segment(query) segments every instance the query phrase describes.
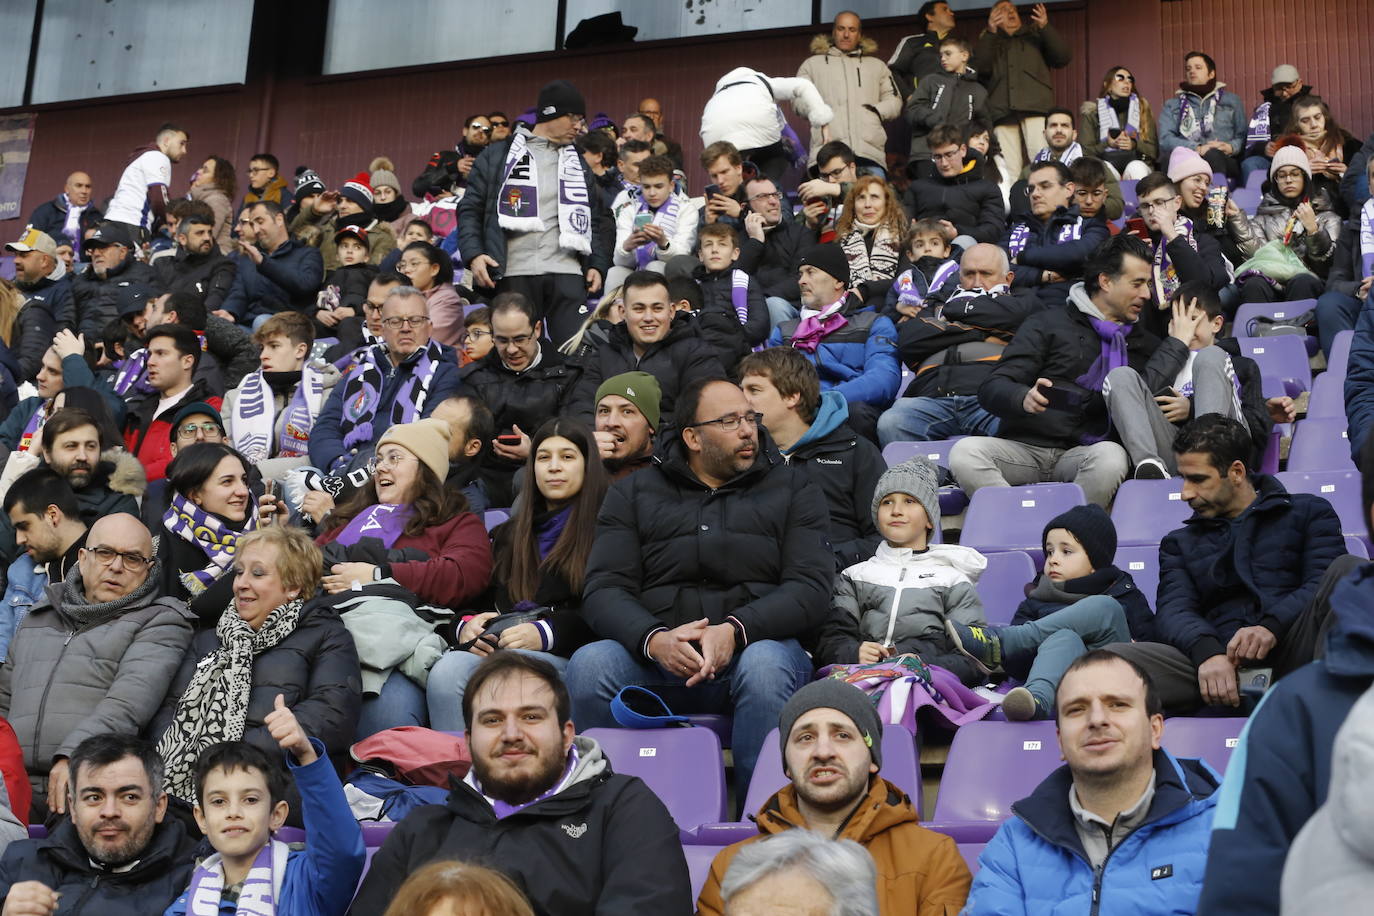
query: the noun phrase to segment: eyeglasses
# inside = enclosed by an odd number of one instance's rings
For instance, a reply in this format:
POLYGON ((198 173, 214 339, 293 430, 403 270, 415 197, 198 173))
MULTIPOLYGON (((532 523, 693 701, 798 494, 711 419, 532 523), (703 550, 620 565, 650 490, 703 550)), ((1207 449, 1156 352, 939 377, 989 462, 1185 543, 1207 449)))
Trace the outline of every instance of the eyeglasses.
POLYGON ((363 307, 366 311, 379 312, 383 309, 383 303, 379 303, 368 300, 363 301, 363 307))
POLYGON ((961 158, 961 149, 958 147, 942 153, 932 152, 932 159, 935 161, 951 161, 961 158))
POLYGON ((757 428, 762 418, 759 412, 750 412, 742 415, 729 415, 713 419, 690 424, 689 427, 701 427, 711 425, 716 426, 724 432, 731 432, 737 430, 741 425, 746 423, 752 427, 757 428))
POLYGON ((492 132, 493 128, 492 126, 484 126, 476 124, 470 125, 470 129, 473 129, 489 134, 492 132))
POLYGON ((1128 73, 1117 73, 1112 76, 1115 81, 1128 82, 1134 83, 1134 79, 1132 75, 1128 73))
POLYGON ((154 559, 134 553, 124 553, 105 546, 98 546, 89 548, 102 566, 112 566, 117 558, 122 561, 123 567, 132 572, 139 572, 147 569, 154 559))
POLYGON ((1160 209, 1169 202, 1178 199, 1176 195, 1152 201, 1142 201, 1138 202, 1137 209, 1143 213, 1148 213, 1160 209))
POLYGON ((370 474, 374 474, 379 470, 390 467, 397 467, 409 461, 420 461, 416 456, 397 451, 392 451, 383 455, 376 455, 368 461, 367 468, 370 474))
POLYGON ((838 180, 848 168, 848 164, 829 171, 819 171, 820 177, 828 181, 834 182, 838 180))
POLYGON ((202 424, 191 423, 185 424, 177 429, 177 434, 179 438, 191 438, 196 436, 197 432, 201 432, 208 436, 221 436, 222 432, 221 428, 218 424, 211 422, 200 423, 202 424))
POLYGON ((584 125, 588 122, 585 114, 568 114, 568 116, 574 125, 584 125))
POLYGON ((476 328, 465 331, 463 336, 467 339, 479 341, 487 337, 492 336, 492 332, 485 330, 476 328))
POLYGON ((504 348, 512 346, 523 347, 534 339, 534 334, 528 334, 513 337, 498 336, 493 334, 494 343, 499 347, 504 348))
POLYGON ((781 193, 777 191, 761 193, 748 198, 750 203, 759 203, 769 201, 780 201, 782 197, 781 193))
POLYGON ((274 170, 270 167, 262 166, 250 166, 248 170, 251 173, 257 173, 270 171, 274 170))
POLYGON ((509 122, 504 120, 499 121, 491 121, 492 128, 505 127, 509 127, 509 122))
POLYGON ((413 328, 418 328, 423 327, 430 322, 430 318, 426 316, 395 316, 381 319, 381 324, 385 327, 392 330, 396 330, 402 327, 413 328))

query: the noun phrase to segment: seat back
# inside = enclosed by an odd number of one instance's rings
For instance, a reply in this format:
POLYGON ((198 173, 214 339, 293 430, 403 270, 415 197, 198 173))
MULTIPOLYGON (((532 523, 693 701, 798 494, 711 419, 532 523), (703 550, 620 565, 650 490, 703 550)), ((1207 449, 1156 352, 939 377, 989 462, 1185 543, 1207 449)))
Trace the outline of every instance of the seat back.
POLYGON ((1346 415, 1344 397, 1344 376, 1328 371, 1318 376, 1314 381, 1307 411, 1307 418, 1338 418, 1345 419, 1346 415))
POLYGON ((1361 476, 1358 471, 1290 471, 1276 474, 1276 477, 1290 493, 1302 493, 1316 495, 1327 500, 1340 518, 1343 534, 1360 538, 1367 537, 1367 526, 1362 507, 1361 476))
POLYGON ((1345 535, 1344 538, 1347 551, 1350 555, 1366 560, 1370 559, 1368 547, 1361 538, 1349 535, 1345 535))
POLYGON ((1342 379, 1346 374, 1354 333, 1353 329, 1346 329, 1336 333, 1327 361, 1328 366, 1327 374, 1338 374, 1342 379))
POLYGON ((979 858, 987 845, 984 843, 959 843, 957 845, 960 854, 963 858, 971 874, 976 877, 979 867, 979 858))
POLYGON ((727 793, 719 740, 709 728, 688 727, 653 729, 589 729, 582 734, 597 740, 615 772, 641 778, 666 806, 680 830, 690 830, 703 823, 722 821, 726 816, 727 793))
POLYGON ((1251 216, 1255 213, 1262 199, 1262 194, 1259 188, 1236 188, 1231 194, 1231 198, 1239 209, 1251 216))
POLYGON ((1051 519, 1069 509, 1087 503, 1082 490, 1076 483, 1048 483, 1013 487, 990 486, 979 489, 973 495, 966 515, 960 543, 985 553, 1023 549, 1040 566, 1043 556, 1042 534, 1044 527, 1051 519))
POLYGON ((1256 361, 1263 375, 1273 375, 1283 380, 1291 397, 1310 389, 1312 382, 1311 370, 1304 338, 1294 335, 1260 338, 1243 338, 1239 340, 1242 354, 1256 361))
POLYGON ((965 724, 956 732, 951 745, 937 799, 932 825, 955 823, 983 822, 993 829, 1009 816, 1012 803, 1027 796, 1061 763, 1055 723, 1050 721, 1020 722, 978 721, 965 724))
POLYGON ((882 449, 882 456, 888 467, 892 467, 914 457, 924 457, 936 465, 949 468, 949 453, 955 443, 965 437, 960 436, 948 439, 917 442, 891 442, 882 449))
POLYGON ((1208 717, 1194 718, 1176 717, 1165 720, 1163 739, 1163 747, 1176 757, 1205 759, 1218 773, 1224 773, 1232 752, 1237 745, 1239 736, 1247 720, 1242 717, 1230 718, 1208 717))
POLYGON ((983 604, 987 623, 994 625, 1010 624, 1017 608, 1026 596, 1025 587, 1035 579, 1036 574, 1035 565, 1026 553, 1019 551, 987 554, 987 566, 977 581, 975 587, 983 604))
POLYGON ((1291 321, 1304 313, 1315 309, 1316 299, 1304 299, 1279 302, 1244 303, 1239 306, 1234 321, 1234 334, 1235 338, 1256 339, 1261 335, 1251 332, 1260 330, 1264 323, 1252 321, 1258 316, 1264 316, 1280 321, 1291 321), (1251 328, 1252 323, 1256 326, 1251 328))
POLYGON ((1351 454, 1346 417, 1341 417, 1313 418, 1300 421, 1296 425, 1288 460, 1288 471, 1309 471, 1356 470, 1351 454))
POLYGON ((720 846, 708 846, 684 845, 683 850, 689 871, 691 886, 693 908, 699 897, 710 872, 715 856, 725 848, 720 846))
POLYGON ((1161 480, 1127 480, 1122 483, 1114 499, 1111 515, 1118 537, 1118 544, 1125 546, 1159 543, 1165 535, 1182 526, 1183 522, 1192 515, 1192 509, 1182 498, 1182 481, 1179 477, 1161 480))
POLYGON ((1136 586, 1146 598, 1152 610, 1157 610, 1157 597, 1159 581, 1159 544, 1118 547, 1114 565, 1132 576, 1136 586))
POLYGON ((483 520, 488 533, 499 525, 509 520, 510 516, 508 511, 503 509, 490 509, 485 511, 483 520))

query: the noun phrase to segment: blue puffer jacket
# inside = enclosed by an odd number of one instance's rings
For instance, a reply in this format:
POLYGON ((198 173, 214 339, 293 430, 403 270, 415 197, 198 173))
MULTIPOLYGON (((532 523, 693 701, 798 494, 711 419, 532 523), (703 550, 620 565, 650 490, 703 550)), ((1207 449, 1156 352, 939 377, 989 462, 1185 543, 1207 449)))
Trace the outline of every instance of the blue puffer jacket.
POLYGON ((1173 758, 1166 750, 1154 752, 1156 789, 1146 820, 1111 851, 1098 874, 1092 869, 1077 833, 1067 799, 1072 781, 1067 764, 1054 772, 1027 798, 1012 805, 1013 817, 1004 822, 980 857, 980 869, 971 888, 964 916, 1078 916, 1103 913, 1113 916, 1157 916, 1192 913, 1199 895, 1219 776, 1202 760, 1173 758))
MULTIPOLYGON (((289 853, 275 908, 277 916, 344 916, 363 872, 366 855, 361 829, 353 817, 338 777, 320 740, 312 738, 318 758, 309 765, 299 766, 289 753, 284 756, 301 795, 307 841, 303 850, 294 849, 289 853)), ((164 916, 185 916, 188 905, 189 889, 166 909, 164 916)), ((235 916, 236 904, 220 900, 220 916, 235 916)))
POLYGON ((1273 476, 1254 475, 1257 499, 1235 519, 1190 517, 1182 528, 1165 536, 1160 548, 1160 582, 1155 623, 1160 640, 1178 648, 1198 666, 1209 657, 1225 653, 1230 638, 1243 626, 1262 625, 1280 639, 1309 602, 1330 563, 1346 553, 1339 519, 1325 498, 1306 494, 1289 494, 1273 476))
MULTIPOLYGON (((823 338, 811 356, 817 366, 822 391, 835 389, 850 403, 866 403, 881 408, 889 407, 895 400, 900 383, 900 370, 896 353, 896 329, 891 320, 864 306, 861 297, 849 292, 842 312, 848 323, 823 338)), ((768 346, 791 346, 792 338, 800 322, 795 319, 781 323, 768 339, 768 346)))
POLYGON ((1374 425, 1374 293, 1370 294, 1360 312, 1351 344, 1344 389, 1348 427, 1348 437, 1354 460, 1359 463, 1361 447, 1374 425))
POLYGON ((1352 706, 1374 683, 1374 617, 1368 610, 1374 603, 1374 564, 1365 564, 1336 587, 1331 596, 1331 612, 1336 621, 1327 637, 1324 656, 1283 678, 1266 694, 1249 719, 1229 763, 1222 790, 1218 793, 1213 835, 1198 916, 1278 916, 1280 909, 1280 880, 1291 843, 1312 814, 1326 801, 1330 784, 1334 738, 1352 706))

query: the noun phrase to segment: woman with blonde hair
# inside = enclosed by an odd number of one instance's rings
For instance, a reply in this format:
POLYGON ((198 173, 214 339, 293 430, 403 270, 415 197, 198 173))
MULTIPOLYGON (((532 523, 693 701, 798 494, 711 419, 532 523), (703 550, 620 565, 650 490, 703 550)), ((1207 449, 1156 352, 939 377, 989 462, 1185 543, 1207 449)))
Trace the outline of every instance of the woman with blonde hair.
POLYGON ((594 349, 606 340, 611 326, 624 322, 624 306, 623 291, 621 287, 616 287, 604 293, 596 308, 590 313, 576 333, 559 346, 559 350, 566 355, 576 358, 594 349))
POLYGON ((455 861, 435 861, 414 872, 402 885, 383 916, 534 916, 534 912, 524 896, 509 878, 498 872, 481 866, 455 861))
POLYGON ((849 261, 852 288, 868 303, 882 304, 899 270, 908 218, 891 186, 876 175, 860 176, 851 186, 842 206, 842 214, 837 224, 837 240, 849 261))

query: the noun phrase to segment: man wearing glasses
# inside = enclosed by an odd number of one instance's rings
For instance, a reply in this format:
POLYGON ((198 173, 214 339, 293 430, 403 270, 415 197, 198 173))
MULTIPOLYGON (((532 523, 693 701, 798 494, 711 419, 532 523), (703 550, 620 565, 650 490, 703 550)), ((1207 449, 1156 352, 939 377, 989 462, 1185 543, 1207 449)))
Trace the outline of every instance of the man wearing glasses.
POLYGON ((820 148, 816 156, 816 178, 803 182, 797 189, 803 204, 803 218, 806 225, 816 233, 816 239, 824 243, 833 240, 835 225, 841 213, 842 203, 852 183, 857 179, 857 161, 853 150, 842 141, 832 140, 820 148))
POLYGON ((1304 83, 1297 68, 1289 63, 1274 67, 1271 76, 1271 86, 1261 91, 1262 101, 1256 108, 1248 124, 1246 156, 1241 162, 1242 178, 1246 180, 1252 171, 1267 171, 1287 127, 1295 102, 1316 94, 1312 88, 1304 83))
POLYGON ((424 293, 411 286, 399 285, 388 291, 381 310, 382 342, 359 352, 356 364, 336 383, 311 431, 307 449, 312 464, 327 474, 340 473, 362 466, 372 457, 374 443, 395 423, 406 423, 429 416, 435 406, 458 389, 460 384, 457 355, 452 348, 432 340, 424 293))
POLYGON ((771 179, 761 176, 746 183, 746 194, 750 212, 745 216, 744 227, 745 233, 739 244, 739 255, 735 266, 757 280, 767 301, 772 328, 786 319, 797 317, 801 296, 797 280, 802 251, 811 244, 812 236, 802 224, 794 220, 784 211, 782 194, 771 179))
POLYGON ((469 173, 467 191, 458 205, 459 246, 473 275, 475 287, 521 293, 533 304, 553 344, 560 344, 576 333, 585 314, 587 297, 599 292, 611 262, 614 231, 591 170, 573 144, 585 124, 586 104, 580 92, 569 82, 557 79, 539 90, 534 128, 519 127, 506 142, 489 145, 469 173))
POLYGON ((732 712, 736 782, 742 792, 748 784, 762 743, 790 696, 811 677, 812 665, 796 639, 819 623, 827 610, 835 564, 827 541, 828 515, 823 497, 802 471, 778 459, 743 391, 721 377, 690 383, 678 398, 674 433, 666 436, 655 463, 614 483, 605 498, 587 572, 583 617, 599 639, 574 653, 565 676, 579 728, 616 726, 610 702, 623 687, 636 684, 661 693, 673 712, 732 712))
POLYGON ((949 222, 957 234, 954 243, 966 249, 977 243, 999 243, 1006 230, 1007 211, 1001 191, 995 183, 985 177, 982 154, 966 146, 961 129, 953 125, 940 125, 933 128, 927 138, 936 175, 913 180, 906 195, 906 202, 915 219, 932 218, 949 222))
POLYGON ((1178 187, 1164 173, 1152 172, 1137 184, 1138 212, 1149 232, 1149 240, 1154 250, 1153 257, 1152 307, 1145 310, 1141 325, 1160 337, 1166 332, 1170 317, 1169 304, 1174 293, 1185 283, 1199 282, 1216 291, 1228 284, 1227 266, 1220 245, 1214 236, 1181 215, 1182 200, 1178 187))
POLYGON ((416 197, 422 200, 448 196, 466 187, 468 178, 477 157, 491 142, 494 129, 492 121, 487 115, 471 114, 465 120, 462 138, 453 149, 438 151, 432 155, 425 168, 412 184, 412 190, 416 197))
POLYGON ((83 739, 100 734, 138 735, 157 711, 192 637, 192 616, 181 601, 161 595, 150 531, 136 518, 124 513, 104 516, 91 526, 77 562, 78 574, 52 585, 19 626, 0 674, 0 714, 14 727, 33 789, 32 818, 40 824, 49 812, 64 813, 67 807, 68 759, 83 739))

